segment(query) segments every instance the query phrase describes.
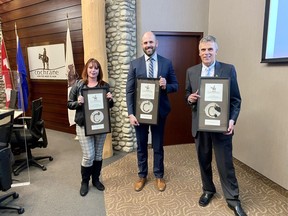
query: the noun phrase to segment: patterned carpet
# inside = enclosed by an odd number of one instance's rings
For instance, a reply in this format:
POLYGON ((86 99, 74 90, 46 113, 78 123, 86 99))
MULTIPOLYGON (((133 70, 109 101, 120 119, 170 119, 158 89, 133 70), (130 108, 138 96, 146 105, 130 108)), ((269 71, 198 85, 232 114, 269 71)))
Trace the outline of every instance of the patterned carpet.
MULTIPOLYGON (((149 170, 148 182, 142 191, 136 193, 133 189, 133 184, 137 177, 136 155, 135 151, 115 162, 103 168, 102 178, 106 188, 104 195, 107 216, 141 216, 225 216, 234 215, 232 211, 227 207, 220 184, 215 164, 213 164, 214 174, 214 182, 217 188, 217 192, 209 205, 205 208, 198 206, 198 200, 202 192, 200 181, 200 176, 194 144, 184 144, 186 145, 168 146, 165 147, 165 176, 167 187, 164 192, 158 192, 154 186, 154 177, 152 171, 152 149, 149 149, 149 170)), ((240 189, 240 197, 242 201, 242 205, 249 216, 284 216, 288 215, 288 191, 282 188, 235 159, 235 167, 240 189)))

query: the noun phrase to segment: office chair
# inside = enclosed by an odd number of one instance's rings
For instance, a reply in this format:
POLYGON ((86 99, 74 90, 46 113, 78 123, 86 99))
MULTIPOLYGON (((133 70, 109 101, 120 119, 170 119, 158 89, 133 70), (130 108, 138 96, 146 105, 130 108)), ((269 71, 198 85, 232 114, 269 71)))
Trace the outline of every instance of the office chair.
MULTIPOLYGON (((14 116, 14 111, 9 111, 4 113, 0 113, 0 187, 1 191, 6 191, 11 188, 12 180, 12 169, 13 157, 9 144, 11 138, 14 116)), ((19 214, 25 213, 24 212, 24 208, 18 206, 14 206, 8 205, 7 204, 3 202, 11 197, 15 199, 19 197, 19 194, 15 192, 11 192, 0 196, 0 210, 2 209, 6 209, 17 210, 19 214)))
POLYGON ((49 161, 53 161, 53 157, 49 156, 42 156, 34 157, 32 154, 32 149, 37 148, 46 148, 48 144, 44 123, 44 121, 42 118, 42 108, 43 110, 42 102, 42 98, 40 98, 32 101, 32 117, 21 117, 24 119, 26 126, 25 128, 20 128, 14 127, 11 140, 11 148, 14 155, 18 155, 27 151, 28 163, 26 158, 24 159, 16 160, 15 163, 16 165, 19 164, 16 168, 13 169, 13 173, 17 176, 22 171, 28 167, 33 166, 41 168, 44 172, 47 168, 36 161, 44 159, 49 159, 49 161), (26 137, 26 142, 25 140, 26 137))

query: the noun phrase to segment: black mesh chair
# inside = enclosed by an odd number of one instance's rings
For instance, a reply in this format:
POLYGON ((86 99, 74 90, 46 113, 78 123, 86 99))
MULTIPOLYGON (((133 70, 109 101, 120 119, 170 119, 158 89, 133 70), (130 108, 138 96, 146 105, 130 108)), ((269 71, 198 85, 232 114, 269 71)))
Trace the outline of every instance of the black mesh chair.
MULTIPOLYGON (((14 115, 14 111, 8 111, 4 113, 0 113, 0 187, 1 191, 6 191, 10 189, 12 184, 12 169, 13 157, 9 144, 11 137, 13 125, 14 115)), ((17 210, 19 214, 20 214, 24 213, 24 208, 17 206, 8 205, 5 201, 11 197, 15 199, 19 197, 19 194, 15 192, 10 192, 0 196, 0 210, 2 209, 6 209, 17 210)))
POLYGON ((43 110, 42 101, 42 97, 33 101, 32 102, 32 117, 21 117, 24 119, 26 126, 25 128, 21 127, 19 128, 14 126, 11 141, 11 148, 14 155, 18 155, 24 152, 27 152, 28 162, 27 164, 27 158, 16 160, 15 163, 16 167, 13 170, 14 175, 18 176, 20 172, 25 169, 29 166, 33 166, 41 168, 44 172, 46 169, 46 167, 38 162, 38 160, 46 159, 53 160, 53 157, 49 156, 42 156, 34 157, 32 154, 32 149, 37 148, 46 148, 48 144, 44 123, 44 121, 42 118, 42 108, 43 110))

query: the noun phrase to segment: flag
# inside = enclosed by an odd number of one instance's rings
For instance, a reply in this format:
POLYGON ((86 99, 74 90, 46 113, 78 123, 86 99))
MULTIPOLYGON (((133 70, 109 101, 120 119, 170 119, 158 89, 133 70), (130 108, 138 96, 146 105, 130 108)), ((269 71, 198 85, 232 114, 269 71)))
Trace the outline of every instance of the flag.
MULTIPOLYGON (((24 112, 27 111, 28 107, 28 96, 29 94, 28 89, 27 76, 25 63, 22 52, 19 38, 17 33, 17 29, 15 24, 15 30, 17 46, 17 53, 16 57, 17 65, 17 69, 19 77, 19 81, 21 85, 21 89, 18 90, 18 108, 24 110, 24 112), (23 94, 23 99, 22 101, 21 97, 23 94)), ((18 88, 20 88, 19 85, 18 88)))
POLYGON ((8 58, 4 41, 4 38, 2 38, 1 49, 2 73, 4 84, 5 82, 5 86, 6 102, 6 107, 9 107, 11 94, 12 87, 11 76, 10 77, 11 71, 8 58))
MULTIPOLYGON (((78 75, 76 72, 75 68, 73 55, 72 44, 70 34, 70 32, 68 20, 67 21, 67 25, 66 44, 66 61, 65 66, 67 74, 68 84, 68 97, 69 99, 69 94, 73 84, 74 84, 78 77, 78 75)), ((77 111, 68 109, 68 118, 70 126, 74 125, 75 123, 74 118, 75 120, 75 112, 77 111)))

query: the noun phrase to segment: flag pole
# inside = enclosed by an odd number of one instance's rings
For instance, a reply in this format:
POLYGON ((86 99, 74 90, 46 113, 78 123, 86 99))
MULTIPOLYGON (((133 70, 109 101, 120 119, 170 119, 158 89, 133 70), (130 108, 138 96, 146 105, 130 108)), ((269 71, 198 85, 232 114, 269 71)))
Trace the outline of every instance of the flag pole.
MULTIPOLYGON (((19 95, 20 97, 21 109, 23 112, 24 117, 25 115, 25 110, 26 112, 25 108, 23 96, 22 82, 22 78, 20 73, 19 71, 19 67, 17 62, 16 66, 17 64, 17 73, 16 71, 17 75, 18 98, 19 101, 19 95)), ((15 28, 16 44, 16 63, 17 61, 17 55, 19 47, 18 48, 19 43, 19 40, 17 30, 17 25, 15 21, 15 28)), ((20 48, 21 50, 21 47, 20 48)), ((19 103, 18 104, 19 106, 19 103)))
POLYGON ((66 18, 67 28, 69 28, 69 20, 68 13, 66 13, 66 18))
MULTIPOLYGON (((66 15, 67 25, 66 44, 66 55, 65 64, 67 75, 67 97, 69 98, 70 91, 73 85, 78 77, 77 75, 78 75, 75 69, 72 46, 71 38, 69 25, 69 21, 68 12, 66 15)), ((72 110, 68 109, 68 119, 70 126, 74 125, 75 123, 75 110, 72 110)), ((74 140, 78 140, 78 138, 77 133, 74 139, 74 140)))
POLYGON ((15 30, 16 42, 16 44, 18 39, 17 38, 18 35, 17 32, 17 25, 15 21, 15 30))
MULTIPOLYGON (((17 80, 18 94, 18 100, 20 99, 21 105, 21 108, 24 114, 25 117, 25 110, 24 106, 23 93, 21 83, 21 79, 18 67, 18 64, 16 64, 17 66, 17 78, 16 76, 17 80), (20 97, 19 99, 19 94, 20 96, 20 97)), ((17 53, 18 47, 18 39, 17 26, 16 21, 14 26, 15 28, 16 45, 16 53, 17 53)), ((17 54, 16 55, 16 63, 17 61, 17 54)))

